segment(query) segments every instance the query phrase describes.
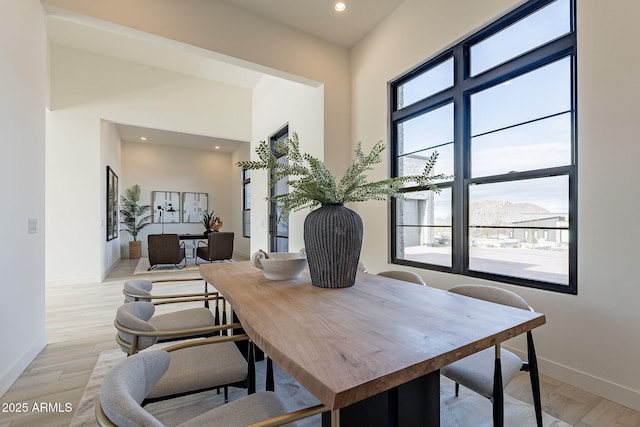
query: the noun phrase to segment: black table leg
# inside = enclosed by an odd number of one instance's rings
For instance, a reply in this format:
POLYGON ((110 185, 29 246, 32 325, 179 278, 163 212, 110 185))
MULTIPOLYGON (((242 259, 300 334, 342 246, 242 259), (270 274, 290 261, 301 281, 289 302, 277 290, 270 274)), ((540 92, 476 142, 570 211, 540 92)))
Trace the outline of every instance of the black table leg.
POLYGON ((493 407, 493 423, 494 427, 504 427, 504 401, 502 377, 500 344, 495 346, 496 350, 496 354, 494 368, 494 378, 493 397, 492 401, 493 407))
MULTIPOLYGON (((340 410, 340 427, 436 427, 440 425, 440 375, 438 370, 387 391, 368 398, 340 410)), ((330 412, 324 412, 322 416, 322 427, 330 427, 331 417, 330 412)))

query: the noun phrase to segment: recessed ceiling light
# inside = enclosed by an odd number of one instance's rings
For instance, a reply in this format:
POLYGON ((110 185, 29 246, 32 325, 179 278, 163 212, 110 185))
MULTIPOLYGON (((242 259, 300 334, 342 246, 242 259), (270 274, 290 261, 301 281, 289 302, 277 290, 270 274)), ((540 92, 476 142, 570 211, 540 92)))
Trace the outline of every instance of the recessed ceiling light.
POLYGON ((345 3, 343 2, 338 2, 334 5, 334 9, 338 12, 343 12, 346 8, 347 7, 345 3))
POLYGON ((213 147, 217 150, 220 149, 220 146, 215 146, 213 147))
POLYGON ((140 140, 145 141, 148 139, 145 137, 140 137, 140 140))

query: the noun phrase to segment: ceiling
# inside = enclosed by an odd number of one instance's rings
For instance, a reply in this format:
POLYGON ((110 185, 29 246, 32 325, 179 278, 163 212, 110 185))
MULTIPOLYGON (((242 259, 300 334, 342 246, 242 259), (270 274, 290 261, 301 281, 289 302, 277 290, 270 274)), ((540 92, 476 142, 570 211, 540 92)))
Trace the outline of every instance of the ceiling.
POLYGON ((155 129, 122 124, 115 124, 121 140, 125 142, 132 142, 170 146, 179 146, 183 148, 187 148, 229 153, 234 151, 242 144, 247 142, 220 138, 155 129), (145 140, 140 139, 145 137, 145 140))
POLYGON ((405 0, 343 0, 347 7, 345 11, 337 13, 333 7, 337 0, 221 0, 223 1, 279 23, 339 45, 350 48, 364 37, 379 23, 396 9, 405 0))
MULTIPOLYGON (((62 9, 45 5, 47 16, 47 33, 49 40, 53 43, 137 63, 245 88, 252 88, 263 75, 259 72, 235 65, 215 53, 192 46, 166 40, 139 31, 68 12, 62 9)), ((396 9, 405 0, 344 0, 348 8, 340 14, 333 10, 334 0, 216 0, 222 1, 281 24, 347 48, 351 47, 365 36, 382 20, 396 9)), ((233 151, 242 142, 212 137, 145 128, 123 124, 116 124, 122 141, 143 142, 164 145, 170 145, 225 152, 233 151), (141 141, 141 137, 146 137, 147 141, 141 141)))

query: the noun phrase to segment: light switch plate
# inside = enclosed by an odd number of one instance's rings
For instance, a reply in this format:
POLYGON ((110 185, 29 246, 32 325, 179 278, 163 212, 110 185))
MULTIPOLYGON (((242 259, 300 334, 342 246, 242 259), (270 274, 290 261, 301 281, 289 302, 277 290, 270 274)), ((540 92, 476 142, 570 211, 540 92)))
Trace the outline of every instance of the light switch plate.
POLYGON ((37 229, 38 223, 37 219, 33 218, 28 218, 28 234, 35 234, 37 233, 37 229))

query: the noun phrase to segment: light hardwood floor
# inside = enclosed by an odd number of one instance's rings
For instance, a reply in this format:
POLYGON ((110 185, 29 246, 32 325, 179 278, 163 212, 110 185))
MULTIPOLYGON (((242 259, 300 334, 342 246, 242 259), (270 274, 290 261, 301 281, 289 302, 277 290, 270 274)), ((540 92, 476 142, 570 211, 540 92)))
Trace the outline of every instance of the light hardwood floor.
MULTIPOLYGON (((103 283, 46 287, 46 319, 49 344, 34 360, 14 384, 0 400, 0 427, 15 426, 68 426, 82 395, 100 351, 116 348, 114 337, 113 317, 116 309, 122 302, 122 282, 132 276, 136 264, 136 260, 121 260, 103 283), (33 410, 34 405, 57 404, 61 410, 54 412, 38 412, 33 410), (2 409, 10 409, 9 404, 27 403, 27 413, 3 412, 2 409), (72 410, 65 413, 65 404, 70 404, 72 410)), ((640 413, 543 375, 541 381, 543 408, 546 412, 574 426, 581 427, 631 426, 640 427, 640 413)), ((522 374, 505 389, 508 394, 523 401, 531 402, 531 394, 527 374, 522 374)), ((181 290, 199 292, 204 288, 202 282, 184 282, 179 285, 181 290)), ((192 277, 198 273, 184 272, 171 277, 188 276, 192 277)), ((160 284, 158 288, 172 284, 160 284)))

